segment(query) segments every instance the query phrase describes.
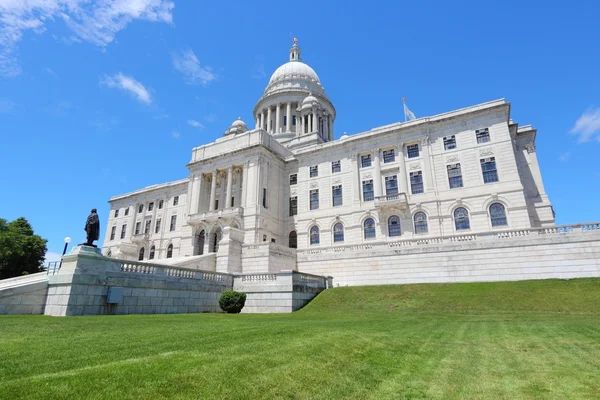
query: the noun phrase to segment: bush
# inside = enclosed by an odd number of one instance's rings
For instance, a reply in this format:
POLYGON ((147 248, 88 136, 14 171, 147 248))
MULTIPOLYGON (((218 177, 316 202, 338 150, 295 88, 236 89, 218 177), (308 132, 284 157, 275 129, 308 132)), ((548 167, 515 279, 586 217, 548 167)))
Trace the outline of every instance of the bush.
POLYGON ((219 300, 219 304, 221 309, 227 313, 240 313, 243 308, 245 304, 246 298, 246 294, 244 293, 231 290, 223 291, 219 300))

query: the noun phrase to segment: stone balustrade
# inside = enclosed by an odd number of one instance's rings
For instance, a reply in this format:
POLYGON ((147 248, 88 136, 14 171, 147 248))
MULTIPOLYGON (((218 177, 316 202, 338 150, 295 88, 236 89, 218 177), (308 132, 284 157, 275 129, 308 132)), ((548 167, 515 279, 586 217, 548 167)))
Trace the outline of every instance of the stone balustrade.
POLYGON ((243 282, 264 281, 276 281, 277 279, 277 275, 275 274, 253 274, 251 275, 242 275, 241 277, 243 282))
POLYGON ((194 270, 170 266, 153 264, 142 262, 136 262, 120 260, 121 272, 153 275, 160 276, 168 276, 182 278, 208 280, 210 281, 221 282, 225 281, 228 274, 225 274, 208 271, 194 270))

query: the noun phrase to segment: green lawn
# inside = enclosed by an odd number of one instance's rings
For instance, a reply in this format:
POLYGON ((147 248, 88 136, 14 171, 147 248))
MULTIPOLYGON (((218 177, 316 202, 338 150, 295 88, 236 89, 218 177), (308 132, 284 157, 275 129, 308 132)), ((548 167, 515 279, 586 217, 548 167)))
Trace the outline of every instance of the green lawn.
POLYGON ((579 279, 501 283, 387 286, 343 288, 327 290, 302 311, 284 315, 224 315, 220 314, 84 317, 0 316, 0 399, 158 399, 162 398, 203 399, 223 398, 232 399, 283 398, 432 399, 600 399, 600 279, 579 279))

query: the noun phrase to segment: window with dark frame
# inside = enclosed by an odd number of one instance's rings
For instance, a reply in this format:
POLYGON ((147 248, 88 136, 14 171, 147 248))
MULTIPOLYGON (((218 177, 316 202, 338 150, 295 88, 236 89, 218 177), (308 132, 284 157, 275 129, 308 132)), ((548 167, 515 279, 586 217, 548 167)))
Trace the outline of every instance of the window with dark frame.
POLYGON ((315 165, 310 167, 310 177, 317 177, 318 175, 318 165, 315 165))
POLYGON ((414 194, 419 194, 424 193, 424 187, 423 182, 422 171, 418 171, 410 173, 411 193, 414 194))
POLYGON ((363 194, 363 201, 373 201, 374 199, 374 195, 373 180, 367 180, 362 182, 363 194))
POLYGON ((138 213, 142 213, 144 208, 143 204, 140 204, 138 207, 138 213))
POLYGON ((504 205, 498 203, 494 203, 489 207, 491 223, 492 227, 507 226, 507 219, 504 205))
POLYGON ((177 217, 178 216, 174 215, 172 217, 171 215, 170 230, 171 231, 175 231, 176 229, 176 225, 177 217))
POLYGON ((398 216, 394 215, 388 219, 388 234, 390 237, 401 236, 401 226, 400 219, 398 216))
POLYGON ((314 190, 310 190, 310 210, 315 210, 319 209, 319 190, 317 189, 312 189, 314 190))
POLYGON ((135 227, 135 233, 133 234, 137 235, 140 234, 141 228, 141 222, 136 222, 135 227))
POLYGON ((447 169, 450 189, 463 187, 463 182, 460 162, 456 164, 447 165, 447 169))
POLYGON ((155 233, 159 233, 160 231, 161 224, 161 220, 159 217, 156 221, 155 226, 155 233))
POLYGON ((395 161, 395 150, 393 149, 383 150, 383 159, 384 163, 390 163, 395 161))
POLYGON ((164 200, 159 200, 158 207, 158 209, 162 209, 164 204, 164 200))
POLYGON ((344 242, 344 225, 340 222, 339 222, 334 225, 333 232, 334 243, 344 242))
POLYGON ((177 206, 179 201, 179 196, 175 196, 173 199, 173 206, 177 206))
POLYGON ((361 155, 361 168, 371 167, 372 163, 371 160, 371 154, 367 154, 365 155, 361 155))
POLYGON ((144 233, 147 234, 151 233, 150 232, 151 224, 151 220, 147 220, 145 223, 144 233))
POLYGON ((478 144, 491 142, 490 141, 490 137, 489 130, 488 128, 486 128, 482 129, 476 130, 476 139, 478 144))
POLYGON ((267 189, 265 188, 263 188, 262 197, 262 204, 263 208, 267 209, 267 189))
POLYGON ((336 160, 338 161, 334 161, 331 163, 332 169, 332 173, 337 173, 341 172, 341 164, 340 160, 336 160))
POLYGON ((451 150, 456 148, 456 142, 455 135, 451 135, 453 136, 445 137, 443 138, 444 142, 444 146, 445 150, 451 150))
POLYGON ((148 205, 148 211, 152 211, 154 207, 154 202, 150 202, 148 205))
POLYGON ((290 177, 289 182, 290 180, 290 185, 296 185, 297 183, 297 174, 290 174, 289 179, 290 177))
POLYGON ((398 193, 398 185, 397 176, 395 175, 391 176, 385 177, 386 192, 386 196, 390 196, 397 195, 398 193))
POLYGON ((126 235, 126 229, 127 225, 126 224, 122 225, 121 233, 120 238, 120 239, 124 239, 126 235))
POLYGON ((320 232, 318 226, 313 226, 310 230, 310 244, 312 245, 319 244, 320 242, 320 232))
POLYGON ((418 144, 414 144, 412 145, 408 145, 407 148, 407 154, 408 158, 414 158, 419 157, 419 146, 418 144))
POLYGON ((111 230, 110 239, 110 240, 114 240, 115 239, 116 231, 116 226, 112 226, 111 230))
POLYGON ((294 196, 289 198, 289 216, 293 216, 297 215, 297 196, 294 196))
POLYGON ((119 209, 115 209, 114 212, 114 218, 117 218, 119 215, 119 209))
POLYGON ((425 213, 423 212, 418 212, 414 215, 414 219, 415 233, 418 234, 424 234, 428 233, 428 228, 427 217, 425 213))
POLYGON ((124 213, 125 216, 128 216, 129 214, 129 207, 126 207, 124 213))
POLYGON ((372 239, 376 238, 376 234, 375 223, 373 219, 374 218, 367 218, 364 222, 363 224, 364 236, 365 239, 372 239))
POLYGON ((466 230, 470 229, 470 224, 468 212, 464 207, 459 207, 454 211, 455 227, 457 231, 462 230, 466 230))
POLYGON ((332 187, 332 195, 333 205, 334 207, 343 205, 342 190, 342 185, 337 185, 332 187))
POLYGON ((491 183, 498 182, 498 177, 495 159, 495 156, 490 158, 486 158, 480 160, 483 177, 484 183, 491 183))

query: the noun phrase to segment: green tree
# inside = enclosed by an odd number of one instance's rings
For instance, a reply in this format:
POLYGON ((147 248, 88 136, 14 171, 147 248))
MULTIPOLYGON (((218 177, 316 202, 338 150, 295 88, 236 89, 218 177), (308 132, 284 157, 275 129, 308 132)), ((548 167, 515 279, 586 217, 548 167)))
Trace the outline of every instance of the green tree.
POLYGON ((46 245, 47 241, 38 235, 35 235, 33 229, 27 220, 21 217, 9 223, 4 219, 0 218, 0 279, 4 279, 43 271, 45 254, 47 249, 46 245))

